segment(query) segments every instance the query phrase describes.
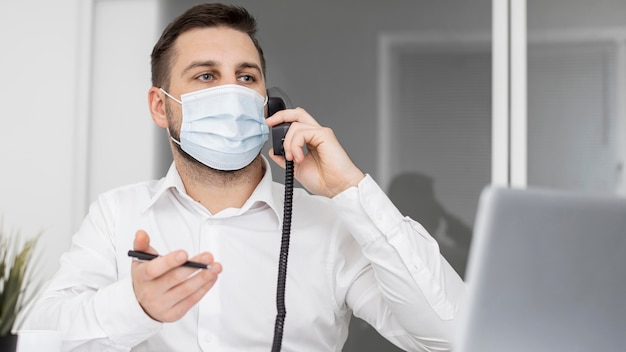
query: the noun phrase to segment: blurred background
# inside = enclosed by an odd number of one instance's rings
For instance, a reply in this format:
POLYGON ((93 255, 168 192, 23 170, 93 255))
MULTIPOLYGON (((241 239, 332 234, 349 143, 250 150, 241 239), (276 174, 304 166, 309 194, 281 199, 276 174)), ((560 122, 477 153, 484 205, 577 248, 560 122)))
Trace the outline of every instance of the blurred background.
MULTIPOLYGON (((294 104, 306 108, 320 123, 332 128, 357 165, 375 178, 404 214, 421 222, 439 242, 444 256, 463 276, 478 198, 482 189, 493 181, 493 97, 508 93, 493 89, 493 0, 371 0, 317 1, 243 0, 230 3, 244 5, 259 21, 259 37, 268 61, 268 87, 278 86, 288 93, 294 104)), ((149 54, 162 29, 171 19, 198 1, 114 0, 3 1, 0 5, 0 41, 3 45, 0 61, 2 124, 0 131, 0 225, 26 236, 43 233, 38 275, 47 279, 58 267, 58 260, 96 196, 113 187, 162 176, 171 161, 165 133, 153 125, 147 106, 147 91, 150 86, 149 54)), ((626 122, 626 3, 622 0, 527 0, 527 131, 506 130, 507 138, 522 132, 526 151, 524 176, 529 186, 623 195, 626 122)), ((355 319, 345 351, 396 351, 362 322, 355 319)), ((275 178, 282 180, 282 170, 274 169, 275 178)))

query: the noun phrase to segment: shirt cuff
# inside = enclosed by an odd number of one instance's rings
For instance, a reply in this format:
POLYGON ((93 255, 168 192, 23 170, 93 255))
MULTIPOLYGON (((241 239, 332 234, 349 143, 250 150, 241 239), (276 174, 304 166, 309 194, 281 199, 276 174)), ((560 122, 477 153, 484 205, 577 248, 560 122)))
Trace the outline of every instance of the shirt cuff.
POLYGON ((344 219, 351 219, 352 224, 374 225, 379 231, 357 231, 353 234, 361 246, 366 245, 389 233, 401 223, 404 217, 380 187, 368 173, 362 181, 361 180, 357 187, 351 187, 336 196, 332 199, 344 219))
POLYGON ((154 320, 146 314, 136 299, 131 278, 127 277, 99 291, 94 298, 94 302, 97 318, 101 327, 112 342, 125 346, 130 348, 142 342, 160 330, 163 324, 154 320))

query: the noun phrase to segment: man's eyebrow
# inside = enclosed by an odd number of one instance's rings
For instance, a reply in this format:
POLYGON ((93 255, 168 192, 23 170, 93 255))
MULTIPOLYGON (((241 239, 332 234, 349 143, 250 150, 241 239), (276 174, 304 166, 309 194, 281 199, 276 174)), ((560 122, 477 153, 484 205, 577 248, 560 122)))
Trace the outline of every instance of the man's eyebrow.
POLYGON ((262 73, 262 71, 259 65, 255 63, 251 62, 243 62, 238 65, 239 70, 240 69, 251 68, 256 70, 262 73))
POLYGON ((208 60, 206 61, 195 61, 190 64, 182 71, 181 76, 185 75, 185 74, 194 69, 200 67, 204 68, 209 67, 213 67, 218 66, 217 62, 213 60, 208 60))

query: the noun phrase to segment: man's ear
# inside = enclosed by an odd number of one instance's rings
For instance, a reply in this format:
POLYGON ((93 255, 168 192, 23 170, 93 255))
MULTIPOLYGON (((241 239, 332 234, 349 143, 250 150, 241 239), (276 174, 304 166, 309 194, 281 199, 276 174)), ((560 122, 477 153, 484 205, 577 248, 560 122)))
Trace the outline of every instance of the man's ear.
POLYGON ((148 100, 150 112, 153 120, 158 126, 163 128, 167 128, 168 126, 165 110, 165 101, 166 97, 160 89, 156 87, 151 87, 148 92, 148 100))

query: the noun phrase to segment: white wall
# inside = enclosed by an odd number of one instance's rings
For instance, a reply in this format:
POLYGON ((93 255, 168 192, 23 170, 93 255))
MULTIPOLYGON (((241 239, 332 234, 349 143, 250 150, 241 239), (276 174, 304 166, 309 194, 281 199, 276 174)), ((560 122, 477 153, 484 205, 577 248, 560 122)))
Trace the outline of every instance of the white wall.
POLYGON ((75 102, 77 73, 75 69, 77 62, 78 0, 61 0, 55 1, 38 0, 34 1, 0 1, 0 41, 3 47, 0 57, 0 100, 2 124, 0 131, 0 148, 2 167, 0 174, 0 215, 4 222, 4 227, 19 230, 25 237, 43 231, 42 247, 46 251, 40 267, 47 273, 51 271, 52 258, 69 244, 69 234, 74 230, 72 194, 73 190, 75 102))
POLYGON ((70 240, 95 195, 111 187, 155 177, 154 148, 156 135, 147 107, 147 91, 149 87, 149 55, 157 35, 158 2, 149 0, 32 0, 32 1, 0 1, 0 41, 3 45, 0 61, 0 103, 2 107, 2 127, 0 131, 0 149, 2 165, 0 180, 0 216, 6 229, 15 229, 24 237, 42 233, 39 249, 41 254, 37 275, 48 278, 57 268, 60 254, 69 248, 70 240))
POLYGON ((150 77, 150 54, 161 30, 158 26, 158 0, 99 0, 94 2, 93 15, 94 13, 91 69, 92 77, 88 88, 90 105, 88 110, 91 122, 90 131, 88 169, 88 201, 91 201, 101 193, 114 187, 157 177, 155 163, 155 145, 157 136, 166 141, 165 133, 159 134, 162 130, 153 123, 148 109, 147 92, 151 86, 150 77))

